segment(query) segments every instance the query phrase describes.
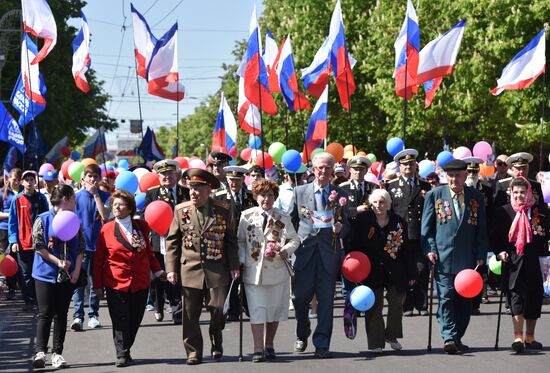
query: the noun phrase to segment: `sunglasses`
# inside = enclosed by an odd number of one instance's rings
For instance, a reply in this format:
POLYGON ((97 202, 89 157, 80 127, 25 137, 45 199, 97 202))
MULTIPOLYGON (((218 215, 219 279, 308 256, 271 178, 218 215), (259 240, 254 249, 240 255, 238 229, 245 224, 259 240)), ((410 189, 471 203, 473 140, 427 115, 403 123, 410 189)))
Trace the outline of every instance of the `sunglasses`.
POLYGON ((506 163, 501 161, 497 161, 496 164, 498 166, 506 166, 506 163))

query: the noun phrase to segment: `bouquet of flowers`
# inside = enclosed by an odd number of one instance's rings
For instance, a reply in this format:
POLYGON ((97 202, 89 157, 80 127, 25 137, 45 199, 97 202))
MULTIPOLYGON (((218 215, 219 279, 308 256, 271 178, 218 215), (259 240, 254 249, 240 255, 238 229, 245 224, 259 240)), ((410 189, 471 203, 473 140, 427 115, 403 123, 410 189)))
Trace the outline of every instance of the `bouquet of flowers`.
POLYGON ((264 256, 267 260, 272 261, 279 252, 281 248, 279 242, 275 241, 269 241, 266 246, 266 248, 264 252, 264 256))
MULTIPOLYGON (((342 222, 343 209, 347 204, 347 198, 342 196, 343 197, 338 198, 338 194, 336 190, 333 190, 328 198, 328 202, 327 209, 333 210, 334 222, 342 222)), ((332 246, 335 247, 338 239, 339 241, 339 233, 333 235, 333 239, 332 246)))

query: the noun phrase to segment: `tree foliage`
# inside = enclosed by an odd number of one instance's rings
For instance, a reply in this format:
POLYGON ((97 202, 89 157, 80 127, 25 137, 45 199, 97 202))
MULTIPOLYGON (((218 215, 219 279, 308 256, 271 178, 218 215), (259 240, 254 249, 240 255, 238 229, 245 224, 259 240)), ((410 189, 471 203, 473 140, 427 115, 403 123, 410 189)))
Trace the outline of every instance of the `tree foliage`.
MULTIPOLYGON (((36 123, 46 142, 51 146, 64 136, 68 135, 73 145, 82 142, 86 136, 86 129, 103 127, 107 129, 113 129, 117 126, 116 122, 107 115, 105 107, 109 97, 103 90, 103 81, 98 80, 93 69, 88 70, 87 75, 91 90, 87 93, 83 93, 75 86, 71 71, 72 63, 72 41, 78 29, 67 26, 67 19, 72 18, 80 18, 80 9, 85 6, 86 2, 81 0, 50 0, 49 3, 57 23, 57 44, 47 57, 40 64, 40 70, 43 74, 47 90, 45 111, 36 118, 36 123)), ((7 61, 2 71, 0 98, 5 102, 7 107, 11 110, 10 97, 20 72, 20 47, 7 55, 7 61)), ((0 16, 11 9, 21 9, 20 0, 7 0, 0 3, 0 16)), ((0 142, 0 154, 4 154, 8 145, 0 142)), ((42 41, 38 39, 38 48, 42 46, 42 41)), ((90 39, 93 46, 93 33, 90 39)))
MULTIPOLYGON (((466 29, 454 73, 443 80, 444 88, 437 93, 431 107, 425 110, 423 88, 407 105, 406 145, 427 153, 433 158, 441 149, 445 138, 452 148, 462 145, 472 147, 476 141, 484 140, 495 144, 497 151, 510 153, 522 150, 536 153, 539 145, 543 79, 539 78, 529 89, 505 92, 495 98, 488 90, 494 88, 503 68, 542 28, 550 11, 550 2, 546 0, 419 0, 413 1, 419 17, 421 48, 463 18, 467 19, 466 29)), ((388 138, 402 135, 403 113, 403 100, 395 95, 392 73, 394 66, 394 43, 405 17, 406 1, 358 0, 341 0, 348 50, 358 61, 353 73, 358 87, 352 98, 352 122, 356 147, 385 156, 385 144, 388 138)), ((309 0, 264 0, 265 9, 260 24, 269 28, 279 43, 284 35, 291 35, 296 66, 301 69, 307 66, 327 35, 335 0, 324 2, 309 0)), ((266 142, 277 141, 286 142, 286 128, 288 128, 288 146, 301 150, 303 143, 303 129, 306 125, 311 111, 291 115, 286 108, 280 94, 276 94, 280 113, 273 118, 263 115, 266 142)), ((211 97, 192 115, 182 120, 184 149, 194 152, 196 148, 196 132, 208 137, 214 125, 220 96, 216 95, 211 97), (187 137, 187 130, 193 129, 193 136, 187 137)), ((349 113, 341 108, 332 79, 329 94, 329 140, 346 144, 351 142, 349 127, 349 113)), ((236 65, 227 65, 222 87, 232 108, 236 108, 237 90, 236 65)), ((241 40, 235 51, 236 62, 240 60, 246 46, 241 40)), ((546 125, 544 135, 544 147, 548 150, 550 130, 546 125)), ((548 108, 544 120, 550 117, 548 108)), ((550 104, 547 92, 546 107, 550 104)))

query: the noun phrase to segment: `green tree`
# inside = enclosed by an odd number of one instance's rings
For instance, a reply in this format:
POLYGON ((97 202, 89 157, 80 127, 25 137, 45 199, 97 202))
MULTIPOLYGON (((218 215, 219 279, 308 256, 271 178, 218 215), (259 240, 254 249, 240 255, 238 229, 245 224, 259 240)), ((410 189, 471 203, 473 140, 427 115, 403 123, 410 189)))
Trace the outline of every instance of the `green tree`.
MULTIPOLYGON (((489 94, 506 63, 540 31, 550 11, 550 2, 546 0, 468 0, 450 2, 445 0, 414 0, 419 19, 422 47, 464 17, 468 20, 455 70, 452 75, 444 79, 443 89, 438 92, 431 107, 424 110, 424 89, 407 104, 407 121, 406 144, 428 154, 433 159, 441 149, 445 138, 452 148, 462 145, 471 147, 479 140, 495 142, 497 151, 510 153, 522 150, 537 153, 540 130, 543 79, 539 78, 529 89, 505 92, 496 97, 489 94)), ((353 73, 358 88, 352 98, 352 122, 356 147, 386 157, 385 144, 388 138, 402 135, 403 113, 403 100, 395 95, 394 83, 391 77, 394 66, 394 44, 405 15, 406 1, 354 0, 341 0, 348 50, 358 61, 353 73)), ((310 0, 264 0, 265 9, 259 24, 268 26, 279 42, 286 35, 291 35, 296 66, 300 68, 307 66, 327 35, 335 1, 322 2, 310 0)), ((266 143, 276 140, 285 142, 288 127, 288 146, 301 150, 303 143, 303 127, 307 125, 310 111, 292 115, 286 109, 280 94, 275 94, 280 112, 274 118, 263 115, 266 143)), ((346 144, 351 142, 349 127, 349 113, 341 108, 332 79, 329 94, 329 140, 346 144)), ((198 127, 208 127, 203 132, 206 136, 214 126, 219 95, 211 96, 195 113, 180 122, 180 126, 198 131, 198 127)), ((232 107, 238 98, 236 65, 228 65, 221 85, 232 107)), ((246 46, 241 40, 235 50, 236 62, 240 60, 246 46)), ((546 126, 544 136, 544 148, 548 150, 550 129, 546 126)), ((195 138, 184 138, 182 142, 195 141, 195 138)), ((546 107, 550 104, 547 94, 546 107)))
MULTIPOLYGON (((98 80, 93 69, 88 70, 87 75, 91 90, 87 93, 83 93, 75 86, 72 76, 71 68, 72 64, 72 41, 77 31, 74 27, 68 27, 67 19, 80 17, 80 9, 85 6, 86 2, 81 0, 50 0, 49 3, 57 23, 57 44, 48 56, 40 64, 40 70, 43 75, 47 87, 46 100, 47 104, 45 111, 36 118, 36 122, 46 142, 51 146, 63 137, 68 135, 73 145, 81 143, 86 137, 86 131, 90 128, 98 128, 103 126, 107 129, 114 129, 117 125, 115 121, 108 117, 105 107, 109 97, 103 90, 104 82, 98 80)), ((9 101, 11 93, 20 72, 20 47, 7 55, 7 60, 2 72, 0 98, 10 107, 9 101)), ((7 0, 0 3, 0 16, 13 9, 20 9, 20 0, 7 0)), ((8 145, 0 142, 0 155, 4 155, 8 145)), ((38 40, 38 48, 42 46, 42 41, 38 40)))

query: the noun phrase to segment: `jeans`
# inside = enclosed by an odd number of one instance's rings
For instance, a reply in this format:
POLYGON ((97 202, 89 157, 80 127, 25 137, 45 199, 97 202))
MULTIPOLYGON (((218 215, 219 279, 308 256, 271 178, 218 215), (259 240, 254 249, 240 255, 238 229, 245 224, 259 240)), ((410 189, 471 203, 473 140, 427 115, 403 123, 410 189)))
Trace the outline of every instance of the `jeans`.
POLYGON ((85 292, 86 288, 89 289, 88 312, 88 317, 98 317, 99 305, 99 300, 93 288, 93 282, 94 260, 95 252, 86 251, 85 257, 82 263, 82 269, 86 271, 87 275, 87 283, 86 287, 80 287, 75 289, 72 299, 73 303, 73 319, 79 318, 84 321, 84 314, 85 292))
POLYGON ((26 304, 32 304, 35 302, 36 298, 34 280, 32 276, 32 270, 34 259, 34 250, 22 250, 18 251, 19 281, 22 297, 26 304))

